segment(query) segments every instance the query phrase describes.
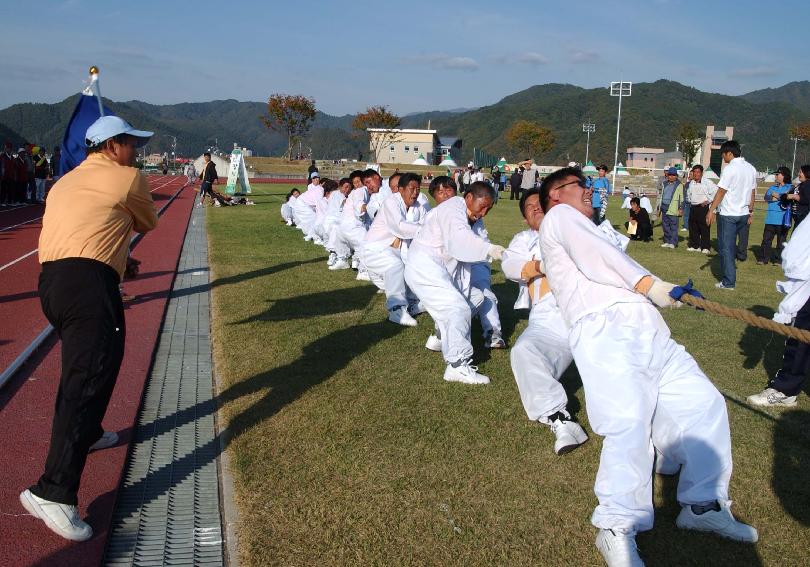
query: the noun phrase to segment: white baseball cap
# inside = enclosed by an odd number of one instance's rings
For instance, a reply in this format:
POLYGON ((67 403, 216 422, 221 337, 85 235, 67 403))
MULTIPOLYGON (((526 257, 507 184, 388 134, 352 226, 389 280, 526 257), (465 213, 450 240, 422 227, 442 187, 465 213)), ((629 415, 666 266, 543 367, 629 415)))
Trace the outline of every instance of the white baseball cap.
POLYGON ((122 134, 127 134, 139 139, 136 147, 142 147, 153 136, 154 132, 137 130, 124 120, 117 116, 103 116, 96 120, 87 130, 85 140, 87 147, 91 147, 96 146, 113 137, 122 134))

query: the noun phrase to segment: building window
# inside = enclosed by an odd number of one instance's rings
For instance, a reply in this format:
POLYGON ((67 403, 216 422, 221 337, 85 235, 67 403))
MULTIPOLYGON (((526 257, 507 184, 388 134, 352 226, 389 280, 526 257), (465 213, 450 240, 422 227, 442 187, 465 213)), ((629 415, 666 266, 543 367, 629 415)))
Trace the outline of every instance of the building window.
POLYGON ((406 153, 409 152, 409 146, 405 145, 407 146, 404 146, 404 150, 406 153))
POLYGON ((418 146, 414 146, 413 150, 414 154, 417 154, 418 152, 418 146))
POLYGON ((395 152, 395 146, 393 145, 391 145, 389 149, 391 154, 395 152))

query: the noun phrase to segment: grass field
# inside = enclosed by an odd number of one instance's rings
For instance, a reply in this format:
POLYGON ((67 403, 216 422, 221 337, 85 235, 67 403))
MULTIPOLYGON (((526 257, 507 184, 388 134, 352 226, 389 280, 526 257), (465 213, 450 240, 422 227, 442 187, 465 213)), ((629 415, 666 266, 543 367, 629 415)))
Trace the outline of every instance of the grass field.
MULTIPOLYGON (((354 271, 327 272, 323 249, 302 241, 301 233, 280 223, 279 207, 288 185, 256 185, 253 193, 258 206, 208 209, 212 271, 215 362, 224 389, 218 394, 228 426, 239 513, 240 559, 243 565, 601 565, 589 519, 596 500, 592 490, 602 441, 594 436, 581 448, 561 458, 553 454, 551 431, 526 420, 510 368, 508 351, 487 352, 481 345, 479 325, 473 326, 476 363, 494 382, 486 388, 444 383, 442 357, 422 347, 433 325, 427 315, 420 317, 418 328, 403 328, 387 322, 383 298, 370 283, 354 281, 354 271)), ((686 308, 664 313, 675 339, 684 344, 727 398, 736 463, 731 489, 735 515, 759 528, 760 542, 753 547, 676 529, 675 479, 655 478, 656 528, 637 537, 646 565, 810 565, 810 406, 804 394, 796 410, 779 412, 746 407, 744 397, 762 388, 781 362, 782 338, 732 321, 686 308)), ((752 254, 739 268, 736 292, 714 290, 720 258, 659 247, 660 241, 649 244, 631 242, 630 254, 663 279, 680 283, 691 277, 708 298, 770 317, 780 299, 773 282, 782 276, 778 266, 757 266, 752 254)), ((527 312, 512 310, 517 285, 506 282, 496 263, 492 275, 506 337, 512 344, 526 324, 527 312)), ((523 227, 515 201, 501 200, 486 219, 492 241, 505 245, 523 227)), ((564 378, 574 412, 590 434, 580 380, 573 366, 564 378)), ((751 230, 751 243, 758 245, 763 228, 760 214, 751 230)), ((625 219, 616 200, 608 210, 615 225, 625 219)))

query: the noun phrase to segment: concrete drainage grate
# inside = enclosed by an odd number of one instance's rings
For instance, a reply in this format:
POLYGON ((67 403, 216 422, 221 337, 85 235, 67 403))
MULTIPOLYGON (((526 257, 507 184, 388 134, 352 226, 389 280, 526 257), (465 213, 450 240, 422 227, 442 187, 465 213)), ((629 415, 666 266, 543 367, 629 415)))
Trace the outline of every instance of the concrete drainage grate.
POLYGON ((119 492, 104 559, 104 565, 154 566, 173 565, 215 566, 224 564, 217 464, 219 444, 215 431, 212 368, 211 364, 207 244, 204 209, 195 207, 186 235, 177 274, 159 339, 159 343, 133 440, 123 484, 119 492))

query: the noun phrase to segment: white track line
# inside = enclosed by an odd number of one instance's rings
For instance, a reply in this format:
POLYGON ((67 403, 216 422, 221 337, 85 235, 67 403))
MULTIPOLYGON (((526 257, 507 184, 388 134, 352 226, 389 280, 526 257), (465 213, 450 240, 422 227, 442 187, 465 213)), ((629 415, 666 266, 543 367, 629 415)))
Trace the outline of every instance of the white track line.
POLYGON ((0 210, 0 214, 4 213, 11 212, 26 208, 33 206, 33 204, 24 204, 26 205, 16 206, 4 210, 0 210))
POLYGON ((0 232, 2 232, 13 229, 14 228, 28 224, 36 221, 42 219, 42 215, 38 217, 34 218, 17 224, 0 229, 0 232))
POLYGON ((38 248, 33 250, 2 266, 0 266, 0 271, 1 271, 25 259, 34 254, 38 251, 38 248))

